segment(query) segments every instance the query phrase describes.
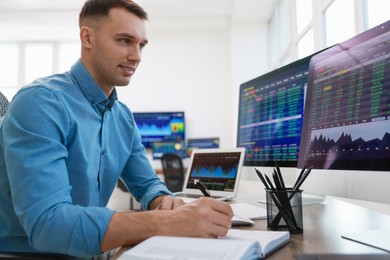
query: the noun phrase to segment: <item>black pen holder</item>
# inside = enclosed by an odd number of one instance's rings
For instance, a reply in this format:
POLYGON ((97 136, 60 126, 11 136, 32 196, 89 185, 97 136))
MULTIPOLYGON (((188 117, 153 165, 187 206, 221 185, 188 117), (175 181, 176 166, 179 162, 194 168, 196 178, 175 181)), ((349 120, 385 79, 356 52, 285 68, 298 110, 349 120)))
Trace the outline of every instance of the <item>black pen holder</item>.
POLYGON ((302 203, 302 190, 294 190, 290 189, 280 190, 270 190, 266 189, 267 220, 267 225, 268 229, 275 231, 288 231, 292 234, 303 234, 303 226, 302 203))

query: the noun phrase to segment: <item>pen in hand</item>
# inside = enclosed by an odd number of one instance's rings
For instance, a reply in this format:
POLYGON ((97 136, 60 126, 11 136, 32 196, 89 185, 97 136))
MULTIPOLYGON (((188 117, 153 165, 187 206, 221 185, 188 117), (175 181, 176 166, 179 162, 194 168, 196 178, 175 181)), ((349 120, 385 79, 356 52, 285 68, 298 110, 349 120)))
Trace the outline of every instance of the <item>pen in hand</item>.
POLYGON ((194 183, 195 187, 199 189, 203 194, 204 196, 209 197, 210 197, 210 193, 205 185, 198 179, 194 179, 194 183))

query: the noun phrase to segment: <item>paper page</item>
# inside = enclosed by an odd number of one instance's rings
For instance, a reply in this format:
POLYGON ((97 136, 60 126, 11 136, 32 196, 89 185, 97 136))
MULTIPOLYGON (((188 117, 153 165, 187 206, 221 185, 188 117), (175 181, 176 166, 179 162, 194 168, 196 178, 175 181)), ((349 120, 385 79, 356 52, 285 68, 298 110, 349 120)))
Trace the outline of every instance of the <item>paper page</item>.
POLYGON ((127 259, 146 260, 150 259, 159 260, 180 260, 184 259, 189 260, 204 260, 227 259, 231 260, 240 259, 259 259, 259 245, 258 243, 246 240, 235 240, 196 238, 174 237, 161 237, 153 237, 145 241, 125 252, 119 259, 127 259))
POLYGON ((226 237, 222 239, 233 239, 257 241, 260 245, 260 249, 262 253, 262 257, 268 254, 276 248, 277 248, 281 245, 285 244, 290 239, 290 235, 288 231, 268 231, 246 230, 230 229, 226 237))

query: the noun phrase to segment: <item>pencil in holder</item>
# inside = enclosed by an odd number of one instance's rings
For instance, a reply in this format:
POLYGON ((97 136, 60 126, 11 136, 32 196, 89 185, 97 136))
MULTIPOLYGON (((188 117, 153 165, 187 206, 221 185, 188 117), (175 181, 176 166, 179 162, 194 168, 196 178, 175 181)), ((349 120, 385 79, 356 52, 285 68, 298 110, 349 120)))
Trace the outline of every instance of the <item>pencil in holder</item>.
POLYGON ((288 231, 292 234, 302 234, 303 232, 302 202, 302 190, 284 189, 286 190, 274 190, 266 189, 267 220, 267 225, 268 229, 275 231, 288 231))

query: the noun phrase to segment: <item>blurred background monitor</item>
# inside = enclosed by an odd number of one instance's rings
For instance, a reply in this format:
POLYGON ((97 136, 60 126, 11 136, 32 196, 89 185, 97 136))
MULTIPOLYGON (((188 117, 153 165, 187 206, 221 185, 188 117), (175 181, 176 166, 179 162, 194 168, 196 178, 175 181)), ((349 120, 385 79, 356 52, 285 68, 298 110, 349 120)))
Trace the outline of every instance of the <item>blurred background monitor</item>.
POLYGON ((182 158, 186 158, 187 154, 184 140, 181 140, 177 141, 156 141, 152 142, 152 151, 153 159, 161 159, 162 155, 165 153, 173 153, 178 155, 182 158))
POLYGON ((142 140, 143 145, 147 148, 152 148, 152 142, 162 142, 171 141, 178 142, 185 141, 185 116, 184 112, 136 112, 133 113, 135 121, 139 129, 142 140))
POLYGON ((379 202, 390 203, 390 45, 390 21, 366 31, 317 55, 313 57, 310 64, 305 113, 302 129, 298 167, 298 172, 305 166, 314 166, 313 171, 302 187, 305 191, 379 202))
POLYGON ((220 145, 220 141, 219 137, 214 137, 210 138, 189 138, 187 142, 187 154, 189 158, 191 155, 192 150, 197 149, 202 149, 219 148, 220 145))

